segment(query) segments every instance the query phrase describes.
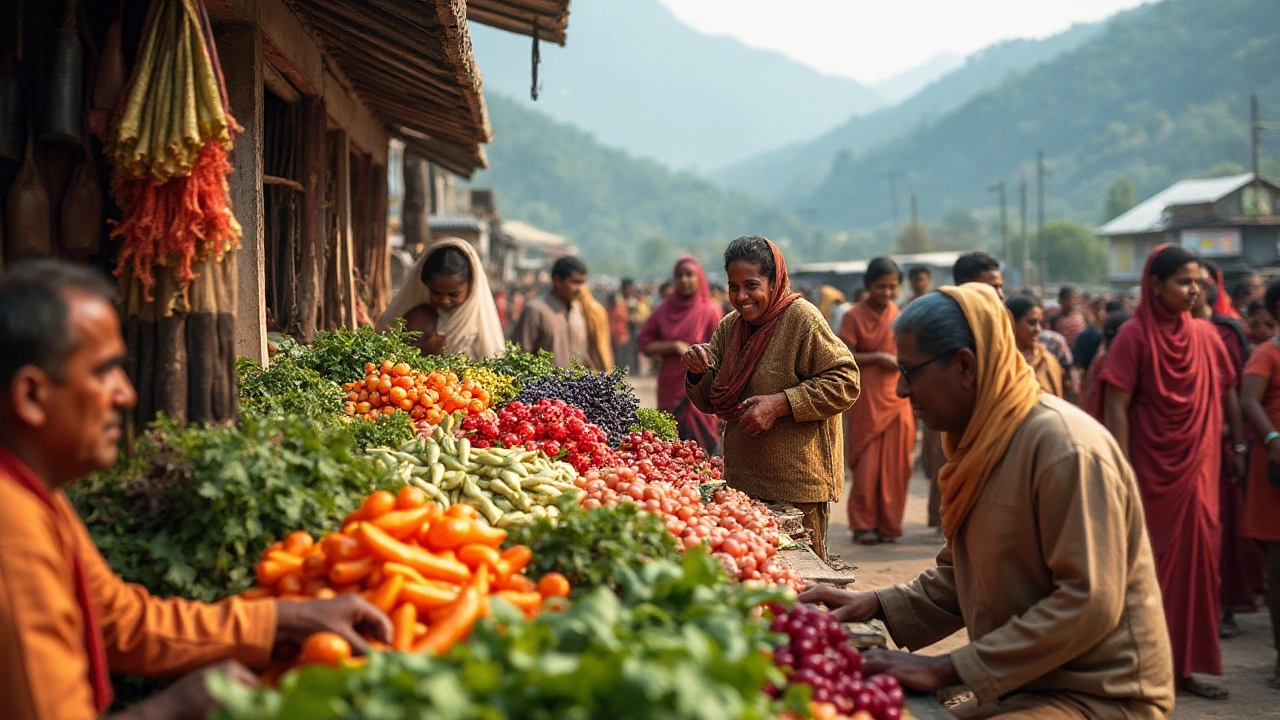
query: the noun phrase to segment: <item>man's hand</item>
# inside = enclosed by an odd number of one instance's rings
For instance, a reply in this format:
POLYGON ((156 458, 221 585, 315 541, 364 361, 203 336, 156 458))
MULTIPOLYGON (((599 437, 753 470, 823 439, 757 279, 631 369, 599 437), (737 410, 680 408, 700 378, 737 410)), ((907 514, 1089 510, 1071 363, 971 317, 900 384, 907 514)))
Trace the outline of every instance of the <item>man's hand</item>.
POLYGON ((903 687, 920 692, 936 692, 943 688, 960 684, 960 678, 953 665, 949 655, 937 656, 926 656, 907 652, 874 649, 863 652, 863 675, 888 674, 897 679, 903 687))
POLYGON ((753 396, 745 399, 738 406, 738 417, 737 421, 744 432, 751 437, 757 437, 768 431, 778 418, 791 414, 790 404, 785 393, 776 393, 771 395, 753 396))
POLYGON ((706 344, 699 344, 689 347, 681 357, 683 366, 690 374, 697 375, 705 374, 710 369, 716 366, 715 358, 706 344))
POLYGON ((257 678, 251 670, 237 661, 226 661, 190 672, 162 691, 116 715, 112 715, 112 720, 206 720, 211 713, 220 707, 208 691, 208 676, 212 674, 224 674, 231 679, 250 687, 257 686, 257 678))
POLYGON ((864 591, 859 592, 842 590, 823 584, 810 584, 798 595, 798 600, 804 603, 825 605, 840 622, 865 622, 880 616, 883 610, 876 592, 864 591))
POLYGON ((369 649, 361 631, 371 634, 377 640, 388 643, 392 640, 393 627, 389 618, 377 607, 359 595, 345 594, 333 599, 301 601, 277 600, 278 615, 277 642, 291 642, 299 645, 308 637, 316 632, 329 631, 338 634, 349 642, 356 653, 363 654, 369 649))

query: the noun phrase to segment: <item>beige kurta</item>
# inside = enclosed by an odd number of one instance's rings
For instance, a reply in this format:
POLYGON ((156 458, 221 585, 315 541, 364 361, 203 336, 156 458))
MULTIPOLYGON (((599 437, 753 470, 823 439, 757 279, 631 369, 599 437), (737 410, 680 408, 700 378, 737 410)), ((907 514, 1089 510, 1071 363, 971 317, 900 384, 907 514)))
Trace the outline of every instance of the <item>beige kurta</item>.
POLYGON ((878 591, 891 635, 903 647, 918 650, 965 627, 972 642, 950 655, 960 676, 982 705, 1019 692, 1055 695, 1084 707, 1096 718, 1164 718, 1175 701, 1172 656, 1136 477, 1109 433, 1083 411, 1058 398, 1043 394, 994 471, 955 540, 937 556, 937 566, 911 583, 878 591))
POLYGON ((512 338, 526 352, 532 353, 543 349, 552 353, 556 367, 569 368, 575 358, 588 368, 597 369, 590 356, 587 323, 581 304, 576 302, 569 306, 553 295, 548 293, 529 302, 525 307, 512 333, 512 338))
MULTIPOLYGON (((752 439, 735 423, 728 424, 723 439, 724 477, 728 484, 756 498, 797 503, 817 503, 838 501, 843 488, 844 468, 841 413, 852 405, 859 395, 859 371, 848 348, 840 341, 816 307, 804 300, 798 300, 782 313, 744 394, 744 398, 785 392, 794 414, 778 419, 769 431, 752 439)), ((693 405, 703 412, 711 413, 710 390, 716 374, 713 369, 692 386, 686 377, 686 391, 693 405)), ((729 335, 739 315, 733 311, 720 322, 708 344, 720 367, 729 335)))

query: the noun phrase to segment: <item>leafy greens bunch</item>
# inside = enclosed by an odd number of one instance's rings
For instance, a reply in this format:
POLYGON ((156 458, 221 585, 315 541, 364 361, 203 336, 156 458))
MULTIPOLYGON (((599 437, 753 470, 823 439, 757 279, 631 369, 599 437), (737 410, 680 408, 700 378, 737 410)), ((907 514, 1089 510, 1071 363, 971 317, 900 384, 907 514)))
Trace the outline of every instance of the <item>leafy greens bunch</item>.
MULTIPOLYGON (((339 670, 315 665, 285 677, 279 690, 249 688, 222 681, 213 690, 226 704, 218 720, 354 720, 358 718, 429 718, 441 720, 551 720, 557 718, 625 720, 761 720, 777 716, 782 707, 761 692, 766 683, 784 683, 770 656, 783 637, 772 633, 754 611, 763 603, 784 599, 778 589, 745 587, 731 581, 716 560, 697 547, 678 564, 663 560, 622 572, 621 595, 600 587, 561 612, 547 612, 527 622, 507 604, 495 601, 493 616, 479 623, 469 639, 444 656, 375 653, 364 666, 339 670)), ((804 698, 792 696, 787 703, 801 707, 804 698)))

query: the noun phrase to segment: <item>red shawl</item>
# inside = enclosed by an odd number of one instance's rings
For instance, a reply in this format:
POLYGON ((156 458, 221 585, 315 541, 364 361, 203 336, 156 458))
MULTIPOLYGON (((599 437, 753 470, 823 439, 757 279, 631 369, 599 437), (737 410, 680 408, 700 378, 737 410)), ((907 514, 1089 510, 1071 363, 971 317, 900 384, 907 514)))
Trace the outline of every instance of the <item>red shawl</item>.
POLYGON ((739 414, 738 405, 771 337, 777 320, 786 309, 802 296, 792 292, 783 255, 776 245, 766 240, 772 250, 776 272, 769 304, 761 318, 754 324, 749 323, 739 315, 736 319, 721 361, 722 367, 712 384, 710 395, 712 405, 717 415, 726 420, 736 421, 739 414))
POLYGON ((1242 319, 1238 312, 1231 302, 1231 299, 1226 290, 1224 276, 1221 269, 1215 267, 1213 270, 1216 287, 1216 295, 1214 304, 1212 310, 1214 315, 1223 315, 1238 320, 1242 319))
MULTIPOLYGON (((721 308, 712 300, 706 275, 700 264, 691 256, 686 255, 677 262, 673 271, 673 277, 684 266, 692 267, 697 275, 699 284, 697 292, 692 297, 682 297, 676 292, 666 299, 653 311, 638 333, 637 344, 641 351, 650 344, 662 341, 679 341, 691 345, 707 342, 723 315, 721 308)), ((683 367, 678 356, 667 356, 662 358, 658 387, 660 409, 671 411, 685 396, 683 367)))
MULTIPOLYGON (((98 714, 104 714, 111 704, 113 697, 105 648, 89 589, 88 580, 78 554, 73 554, 71 558, 76 589, 76 600, 82 614, 85 647, 88 661, 89 677, 94 692, 95 708, 98 714)), ((0 446, 0 476, 7 477, 37 497, 60 521, 69 522, 45 486, 31 471, 24 462, 5 447, 0 446)))

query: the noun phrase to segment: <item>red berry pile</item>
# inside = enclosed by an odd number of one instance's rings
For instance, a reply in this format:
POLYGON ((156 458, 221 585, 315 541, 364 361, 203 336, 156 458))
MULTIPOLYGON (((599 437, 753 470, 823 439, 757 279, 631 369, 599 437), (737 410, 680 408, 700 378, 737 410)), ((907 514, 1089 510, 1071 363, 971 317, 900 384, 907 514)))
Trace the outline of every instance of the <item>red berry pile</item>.
POLYGON ((623 464, 636 468, 638 472, 648 478, 660 479, 678 486, 716 481, 722 479, 723 463, 720 458, 711 459, 695 441, 664 441, 648 430, 629 434, 623 441, 618 451, 619 458, 623 464))
POLYGON ((720 489, 710 503, 702 503, 696 484, 686 484, 677 486, 661 475, 649 476, 635 467, 621 467, 604 471, 590 471, 578 479, 585 494, 582 506, 587 509, 616 505, 620 502, 634 502, 650 512, 664 517, 668 529, 687 548, 706 543, 733 577, 744 581, 751 580, 789 585, 798 591, 804 584, 795 572, 776 560, 779 538, 776 520, 764 507, 739 491, 728 488, 720 489))
MULTIPOLYGON (((903 692, 896 678, 888 675, 877 675, 864 679, 862 675, 862 656, 850 643, 847 633, 834 616, 814 606, 799 605, 790 609, 775 606, 771 630, 788 635, 788 643, 774 650, 774 663, 788 674, 789 684, 804 684, 812 687, 814 701, 833 704, 842 715, 863 711, 876 720, 901 720, 904 700, 903 692)), ((776 697, 785 690, 769 686, 768 691, 776 697)))
POLYGON ((580 473, 615 463, 618 457, 609 446, 607 435, 599 428, 588 422, 582 410, 555 399, 542 399, 532 406, 512 401, 495 414, 490 413, 466 417, 461 425, 463 435, 470 438, 474 447, 483 448, 498 446, 511 448, 520 446, 543 451, 547 456, 565 460, 580 473))

